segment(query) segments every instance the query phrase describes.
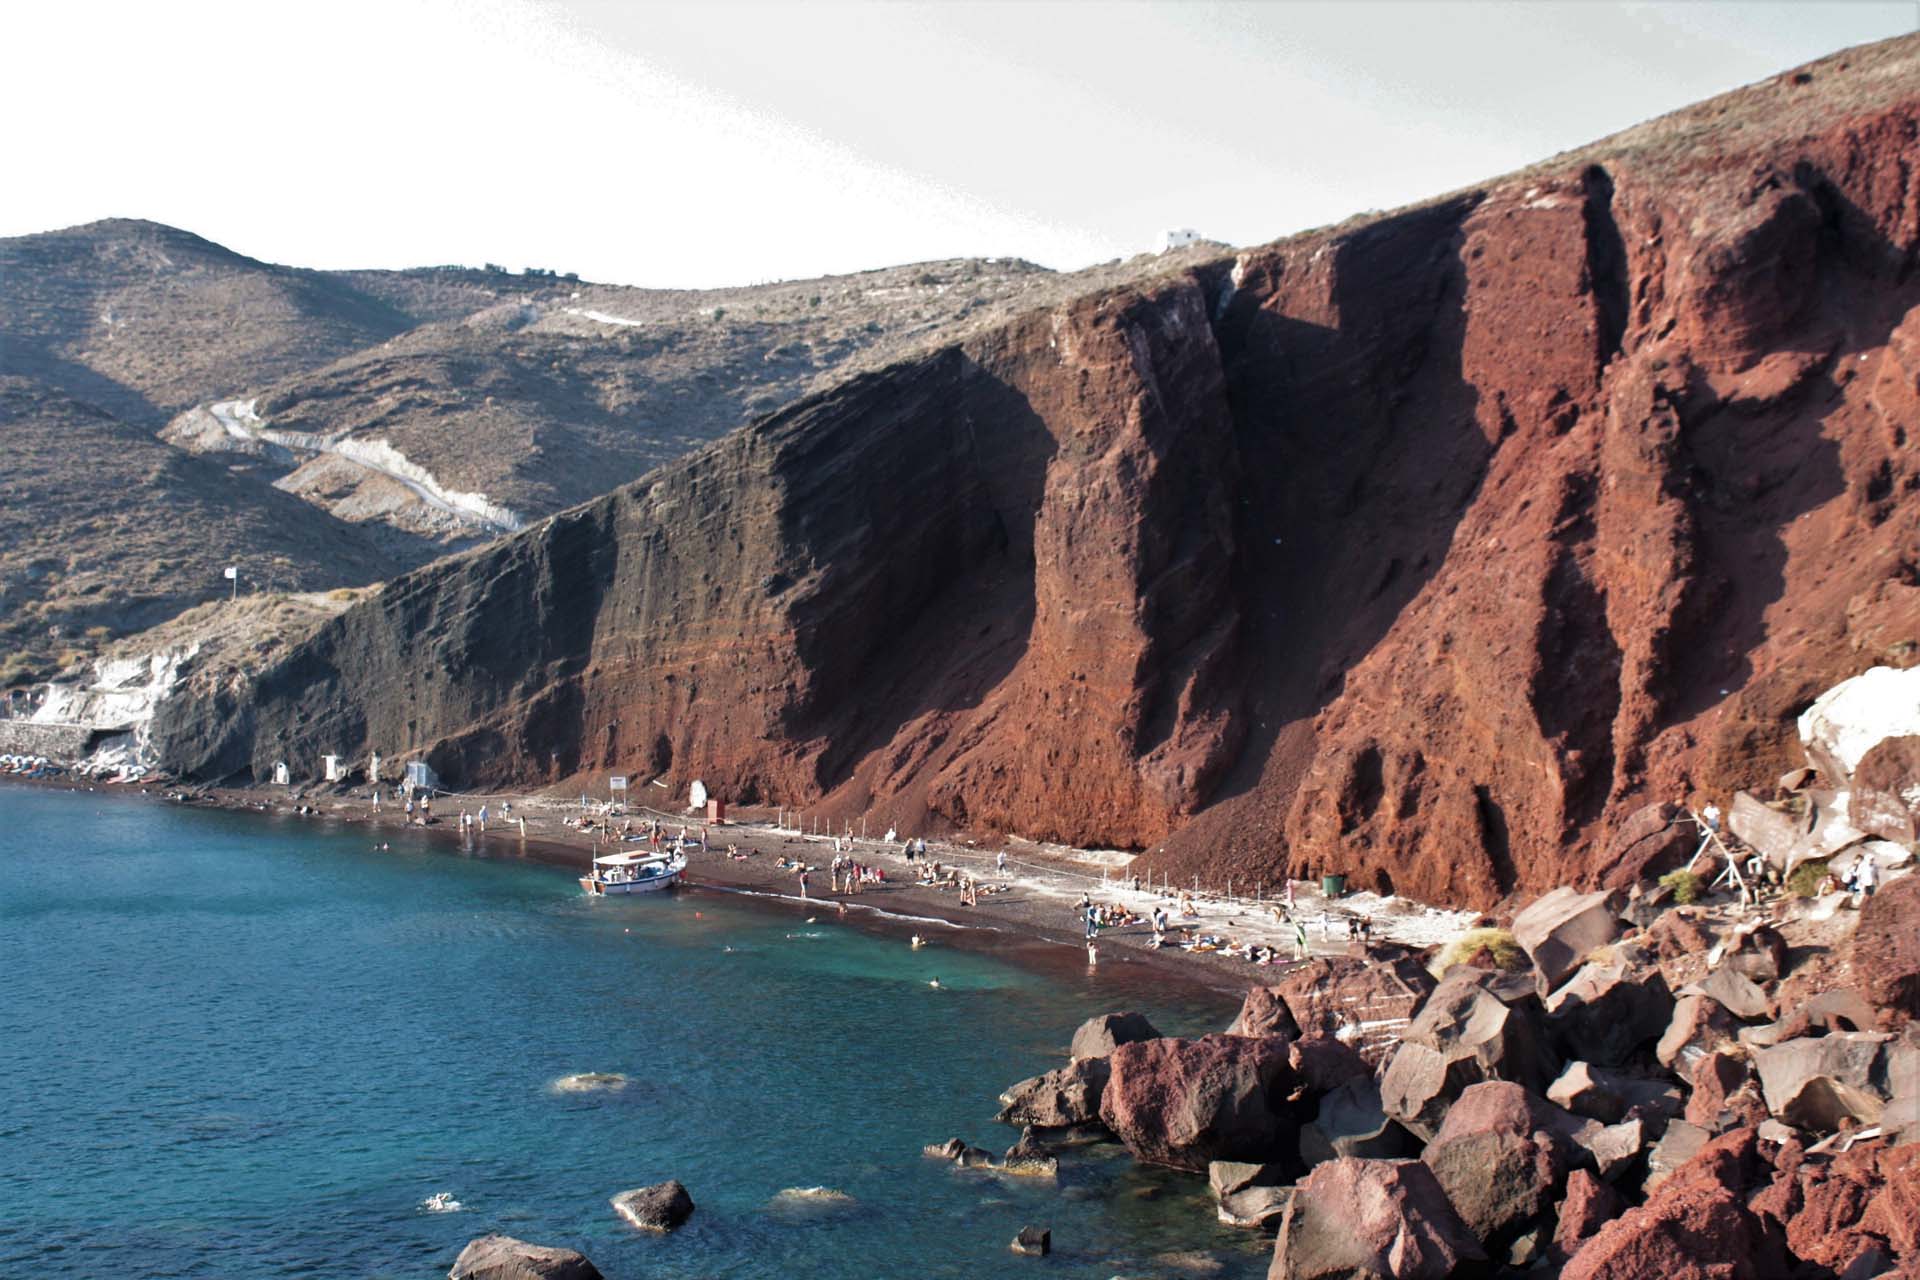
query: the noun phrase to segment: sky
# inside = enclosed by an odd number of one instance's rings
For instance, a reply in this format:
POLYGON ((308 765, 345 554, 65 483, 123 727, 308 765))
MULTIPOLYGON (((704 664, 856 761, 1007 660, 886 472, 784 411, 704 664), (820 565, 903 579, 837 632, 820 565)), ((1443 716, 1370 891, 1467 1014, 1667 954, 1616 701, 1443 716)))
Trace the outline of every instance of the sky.
POLYGON ((8 7, 0 40, 0 235, 26 234, 108 217, 143 217, 181 227, 260 259, 326 268, 498 263, 546 268, 613 283, 696 288, 798 278, 951 256, 1016 256, 1066 270, 1145 251, 1169 227, 1244 246, 1412 201, 1497 175, 1843 47, 1915 31, 1920 5, 1904 3, 1188 3, 625 3, 609 0, 332 0, 325 4, 66 1, 8 7))

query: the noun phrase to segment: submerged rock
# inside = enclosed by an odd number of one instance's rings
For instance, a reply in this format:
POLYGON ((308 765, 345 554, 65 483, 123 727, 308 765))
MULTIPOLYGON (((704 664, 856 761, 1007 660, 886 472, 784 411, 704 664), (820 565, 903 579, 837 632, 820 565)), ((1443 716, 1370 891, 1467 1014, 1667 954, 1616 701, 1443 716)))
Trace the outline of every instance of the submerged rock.
POLYGON ((1021 1229, 1013 1239, 1010 1245, 1011 1251, 1025 1256, 1042 1257, 1049 1255, 1051 1251, 1051 1236, 1050 1229, 1029 1226, 1021 1229))
POLYGON ((658 1232, 672 1231, 684 1223, 694 1211, 695 1205, 685 1187, 675 1179, 664 1183, 622 1192, 611 1198, 610 1202, 620 1216, 637 1228, 658 1232))
POLYGON ((570 1249, 534 1245, 505 1235, 492 1234, 474 1239, 460 1253, 448 1275, 450 1280, 603 1280, 601 1273, 584 1255, 570 1249))
POLYGON ((584 1072, 563 1076, 553 1081, 550 1087, 553 1091, 564 1093, 617 1092, 625 1089, 630 1082, 625 1075, 617 1073, 584 1072))

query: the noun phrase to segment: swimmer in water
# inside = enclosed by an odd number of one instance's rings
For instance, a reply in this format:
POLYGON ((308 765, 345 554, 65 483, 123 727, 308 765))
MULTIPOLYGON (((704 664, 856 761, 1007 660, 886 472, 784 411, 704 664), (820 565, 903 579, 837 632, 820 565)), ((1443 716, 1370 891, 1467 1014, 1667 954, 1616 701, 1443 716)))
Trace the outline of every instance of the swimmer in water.
POLYGON ((925 944, 925 940, 918 935, 912 935, 910 942, 911 949, 921 949, 925 944))
POLYGON ((934 989, 940 989, 941 985, 940 981, 937 977, 930 980, 928 985, 934 989))

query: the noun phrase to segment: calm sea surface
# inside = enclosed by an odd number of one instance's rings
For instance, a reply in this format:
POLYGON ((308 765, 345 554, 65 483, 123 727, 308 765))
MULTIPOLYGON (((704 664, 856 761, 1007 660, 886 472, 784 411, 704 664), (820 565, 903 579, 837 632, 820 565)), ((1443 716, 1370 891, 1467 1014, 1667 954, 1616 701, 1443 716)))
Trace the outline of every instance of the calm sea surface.
POLYGON ((1021 966, 932 927, 938 945, 915 953, 898 937, 807 919, 808 909, 707 892, 588 903, 566 871, 509 857, 477 858, 443 844, 335 825, 185 810, 136 799, 0 787, 0 1272, 108 1277, 442 1277, 465 1241, 490 1230, 581 1249, 610 1277, 1259 1276, 1267 1254, 1255 1239, 1214 1225, 1203 1180, 1139 1169, 1109 1146, 1072 1157, 1058 1186, 957 1170, 920 1156, 921 1145, 959 1135, 998 1151, 1016 1134, 990 1122, 1001 1087, 1059 1063, 1076 1022, 1108 1008, 1142 1008, 1170 1033, 1219 1029, 1231 1012, 1212 996, 1170 990, 1136 965, 1087 974, 1064 949, 1026 948, 1021 966), (613 1192, 673 1177, 687 1183, 699 1210, 680 1233, 653 1239, 625 1227, 606 1203, 613 1192), (1043 1264, 1014 1257, 1007 1241, 1027 1223, 1052 1227, 1057 1256, 1043 1264), (586 1071, 628 1074, 623 1093, 556 1092, 557 1078, 586 1071), (852 1203, 823 1208, 781 1199, 783 1189, 818 1185, 846 1192, 852 1203), (442 1193, 463 1207, 447 1213, 423 1207, 442 1193))

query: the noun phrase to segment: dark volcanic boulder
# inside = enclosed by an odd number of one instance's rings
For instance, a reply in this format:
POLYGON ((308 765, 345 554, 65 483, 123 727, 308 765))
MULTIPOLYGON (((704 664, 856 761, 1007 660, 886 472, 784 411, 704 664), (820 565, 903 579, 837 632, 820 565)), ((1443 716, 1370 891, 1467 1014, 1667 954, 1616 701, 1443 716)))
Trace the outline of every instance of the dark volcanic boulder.
POLYGON ((1386 1113, 1420 1137, 1432 1137, 1450 1102, 1471 1085, 1494 1079, 1509 1080, 1542 1091, 1553 1077, 1556 1064, 1526 1006, 1515 1008, 1504 1003, 1483 985, 1488 979, 1471 969, 1456 969, 1436 988, 1411 1024, 1381 1079, 1381 1100, 1386 1113))
POLYGON ((1753 1052, 1752 1058, 1769 1112, 1796 1127, 1831 1133, 1846 1123, 1877 1124, 1888 1097, 1885 1064, 1891 1037, 1885 1033, 1859 1032, 1792 1040, 1753 1052))
POLYGON ((658 1232, 672 1231, 684 1223, 693 1213, 695 1205, 685 1187, 675 1179, 664 1183, 621 1192, 613 1197, 610 1202, 621 1217, 637 1228, 658 1232))
POLYGON ((1551 891, 1521 910, 1513 922, 1513 937, 1529 955, 1540 978, 1542 995, 1554 989, 1580 966, 1589 953, 1619 937, 1626 927, 1620 917, 1621 896, 1611 890, 1584 894, 1568 886, 1551 891))
POLYGON ((505 1235, 491 1234, 474 1239, 462 1250, 449 1273, 449 1280, 602 1280, 601 1274, 587 1258, 574 1250, 534 1245, 505 1235))
POLYGON ((1208 1166, 1208 1181, 1217 1205, 1217 1216, 1224 1225, 1260 1229, 1276 1229, 1293 1192, 1281 1166, 1238 1162, 1216 1161, 1208 1166))
POLYGON ((1295 1084, 1285 1042, 1214 1034, 1196 1039, 1161 1038, 1120 1045, 1110 1056, 1111 1073, 1100 1107, 1101 1118, 1139 1160, 1203 1173, 1214 1160, 1264 1162, 1290 1152, 1296 1139, 1296 1127, 1286 1101, 1295 1084))
POLYGON ((1566 1135, 1577 1123, 1572 1116, 1517 1084, 1497 1080, 1471 1086, 1455 1101, 1421 1158, 1431 1168, 1453 1206, 1476 1236, 1496 1255, 1560 1199, 1567 1175, 1579 1160, 1578 1150, 1566 1135))
POLYGON ((1296 1187, 1281 1224, 1268 1280, 1468 1280, 1485 1272, 1486 1253, 1450 1203, 1431 1170, 1418 1161, 1341 1158, 1321 1165, 1296 1187))
POLYGON ((1279 983, 1251 990, 1230 1032, 1250 1035, 1283 1034, 1290 1024, 1297 1034, 1329 1034, 1350 1045, 1375 1067, 1390 1055, 1418 1005, 1435 988, 1434 980, 1416 959, 1396 949, 1381 949, 1367 957, 1316 957, 1284 976, 1279 983), (1288 1014, 1287 1022, 1279 1018, 1281 1008, 1288 1014))
POLYGON ((1143 1014, 1134 1011, 1100 1015, 1090 1019, 1077 1028, 1072 1038, 1070 1056, 1075 1060, 1105 1058, 1120 1044, 1159 1038, 1160 1034, 1143 1014))
POLYGON ((1885 884, 1862 909, 1852 948, 1853 972, 1867 1000, 1894 1022, 1920 1016, 1920 874, 1910 874, 1885 884))
POLYGON ((1721 1046, 1736 1043, 1740 1024, 1720 1003, 1707 995, 1684 995, 1676 1002, 1671 1022, 1656 1046, 1656 1059, 1664 1066, 1683 1076, 1690 1074, 1698 1060, 1721 1046))
POLYGON ((1337 1157, 1388 1158, 1416 1155, 1420 1143, 1404 1127, 1386 1116, 1382 1108, 1377 1084, 1370 1078, 1355 1080, 1322 1096, 1315 1117, 1301 1128, 1299 1148, 1302 1164, 1309 1168, 1337 1157))
POLYGON ((1659 1188, 1644 1205, 1629 1210, 1604 1226, 1578 1250, 1561 1274, 1561 1280, 1779 1280, 1790 1272, 1779 1238, 1746 1205, 1747 1194, 1756 1180, 1753 1130, 1739 1130, 1711 1144, 1659 1188))
POLYGON ((1670 1024, 1675 1002, 1664 977, 1656 970, 1635 974, 1626 965, 1584 964, 1567 983, 1551 994, 1546 1001, 1548 1030, 1556 1047, 1564 1056, 1609 1066, 1624 1066, 1641 1048, 1658 1040, 1670 1024))
POLYGON ((1072 1126, 1099 1120, 1100 1097, 1108 1082, 1109 1066, 1106 1057, 1077 1058, 1069 1065, 1017 1083, 1001 1094, 1002 1109, 997 1117, 1000 1122, 1051 1128, 1072 1126))

